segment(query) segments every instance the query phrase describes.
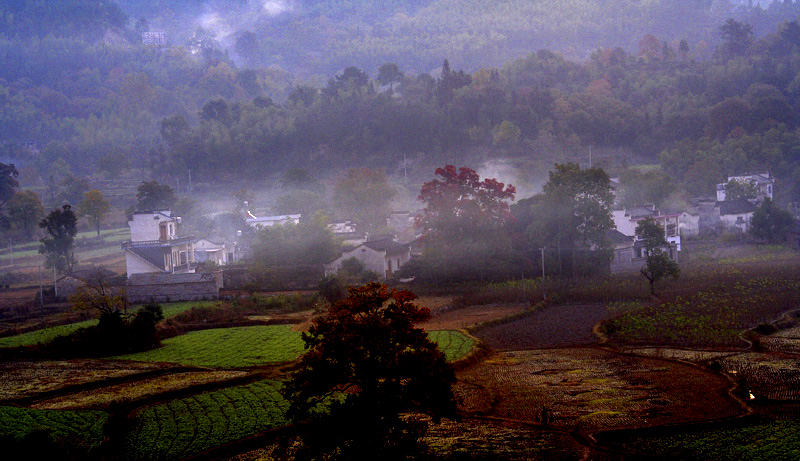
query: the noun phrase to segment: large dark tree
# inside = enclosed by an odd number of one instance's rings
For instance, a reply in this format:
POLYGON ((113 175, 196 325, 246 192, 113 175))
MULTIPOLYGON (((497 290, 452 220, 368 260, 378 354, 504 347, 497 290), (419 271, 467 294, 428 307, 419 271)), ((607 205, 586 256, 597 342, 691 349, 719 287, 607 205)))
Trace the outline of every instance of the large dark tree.
POLYGON ((771 242, 782 242, 786 237, 788 232, 794 223, 794 219, 789 211, 777 207, 770 198, 766 198, 756 209, 751 219, 751 225, 750 232, 754 237, 771 242))
POLYGON ((456 416, 456 406, 452 391, 455 380, 454 372, 442 353, 423 330, 413 325, 430 317, 429 309, 414 304, 415 295, 408 291, 389 291, 385 285, 373 282, 363 286, 349 289, 349 297, 333 305, 326 316, 315 319, 308 333, 302 334, 307 349, 295 374, 283 391, 290 404, 289 415, 297 422, 305 422, 299 459, 407 459, 418 449, 417 440, 424 431, 423 413, 436 419, 456 416))
POLYGON ((145 211, 164 210, 169 208, 175 204, 177 200, 172 189, 167 185, 158 183, 157 181, 144 181, 138 186, 136 196, 137 200, 136 211, 145 211))
POLYGON ((47 235, 40 240, 39 253, 46 255, 46 267, 55 267, 60 273, 70 273, 76 261, 73 248, 74 238, 77 233, 77 218, 70 205, 66 204, 60 209, 54 209, 39 223, 39 227, 45 230, 47 235))

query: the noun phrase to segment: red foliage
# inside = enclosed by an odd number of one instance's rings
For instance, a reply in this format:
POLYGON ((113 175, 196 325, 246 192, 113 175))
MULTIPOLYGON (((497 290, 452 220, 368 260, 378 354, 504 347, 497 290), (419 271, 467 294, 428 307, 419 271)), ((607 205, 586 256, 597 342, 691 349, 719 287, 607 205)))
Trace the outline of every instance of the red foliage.
POLYGON ((497 229, 513 219, 507 200, 513 200, 516 192, 514 186, 504 184, 492 178, 481 179, 475 171, 466 167, 457 168, 451 164, 441 168, 437 168, 435 172, 437 178, 424 184, 418 199, 427 204, 423 215, 417 218, 417 226, 422 228, 426 234, 439 234, 451 231, 469 232, 469 230, 482 231, 489 229, 497 229))

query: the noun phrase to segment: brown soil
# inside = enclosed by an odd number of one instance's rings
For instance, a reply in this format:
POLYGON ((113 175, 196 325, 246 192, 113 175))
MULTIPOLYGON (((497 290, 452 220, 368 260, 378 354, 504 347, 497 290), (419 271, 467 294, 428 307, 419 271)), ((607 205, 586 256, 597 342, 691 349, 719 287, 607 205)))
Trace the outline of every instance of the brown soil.
POLYGON ((427 330, 464 329, 524 312, 529 307, 522 305, 511 306, 505 305, 499 306, 470 306, 465 308, 448 311, 433 315, 431 319, 418 325, 427 330))

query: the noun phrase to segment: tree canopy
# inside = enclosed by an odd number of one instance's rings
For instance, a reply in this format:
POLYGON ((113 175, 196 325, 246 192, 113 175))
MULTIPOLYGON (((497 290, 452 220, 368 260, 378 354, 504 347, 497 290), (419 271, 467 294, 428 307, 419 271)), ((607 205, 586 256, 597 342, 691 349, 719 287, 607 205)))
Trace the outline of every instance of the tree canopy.
POLYGON ((60 273, 71 273, 76 261, 73 248, 74 238, 77 233, 77 218, 70 205, 66 204, 59 209, 54 209, 39 223, 39 227, 45 230, 46 236, 40 240, 39 253, 46 255, 46 267, 55 267, 60 273))
POLYGON ((308 332, 303 334, 306 351, 296 372, 282 392, 290 402, 289 415, 296 421, 306 421, 310 423, 304 432, 301 450, 311 457, 330 459, 405 459, 417 450, 417 439, 425 431, 418 415, 428 415, 436 419, 456 416, 456 406, 452 390, 455 379, 454 372, 442 353, 421 328, 414 325, 430 317, 430 311, 413 303, 415 295, 408 291, 389 291, 385 285, 374 282, 360 287, 351 287, 347 298, 335 303, 325 316, 316 318, 308 332))
POLYGON ((640 273, 647 279, 650 285, 651 294, 655 295, 654 287, 656 282, 667 277, 678 278, 680 271, 676 262, 672 259, 667 251, 669 245, 666 239, 664 228, 657 222, 651 218, 647 218, 638 222, 635 232, 638 240, 643 243, 645 254, 645 265, 640 269, 640 273))

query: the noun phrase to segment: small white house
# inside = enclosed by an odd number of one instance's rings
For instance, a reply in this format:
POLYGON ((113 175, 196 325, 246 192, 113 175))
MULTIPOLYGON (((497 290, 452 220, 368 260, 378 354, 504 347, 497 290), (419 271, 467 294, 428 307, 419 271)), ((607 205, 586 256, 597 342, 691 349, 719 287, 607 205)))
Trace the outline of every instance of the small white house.
POLYGON ((735 181, 752 184, 756 187, 757 194, 756 201, 761 202, 766 197, 773 199, 774 179, 769 172, 765 173, 751 174, 732 176, 728 177, 726 182, 724 183, 717 184, 716 189, 717 201, 722 202, 726 200, 726 196, 725 187, 728 182, 735 181))
POLYGON ((744 199, 739 199, 732 201, 722 201, 717 204, 717 208, 719 215, 719 219, 722 227, 728 230, 745 233, 749 231, 751 218, 757 206, 744 199))
POLYGON ((236 248, 235 243, 227 242, 221 238, 200 238, 193 242, 194 247, 195 261, 199 263, 209 262, 219 266, 224 265, 231 264, 236 261, 236 248))
POLYGON ((681 246, 681 242, 679 222, 680 215, 676 214, 663 214, 652 205, 646 205, 625 209, 612 210, 612 216, 617 230, 625 236, 634 237, 636 227, 640 221, 649 218, 653 219, 663 227, 665 231, 665 237, 669 244, 676 247, 680 252, 681 246))
POLYGON ((131 240, 122 243, 122 248, 126 257, 126 267, 128 276, 141 273, 194 273, 194 257, 193 236, 177 237, 177 227, 180 222, 180 217, 174 216, 169 210, 159 211, 136 212, 128 223, 131 231, 131 240))
POLYGON ((384 239, 380 240, 365 242, 351 250, 345 251, 337 258, 333 261, 325 265, 325 275, 335 274, 341 266, 342 262, 350 258, 354 258, 362 262, 367 270, 373 271, 377 273, 384 279, 392 279, 394 276, 394 272, 398 270, 411 259, 410 249, 409 245, 398 243, 391 239, 384 239))
POLYGON ((293 224, 299 224, 301 216, 301 214, 279 215, 273 216, 257 217, 248 211, 246 221, 247 224, 253 227, 271 227, 276 225, 293 224))

